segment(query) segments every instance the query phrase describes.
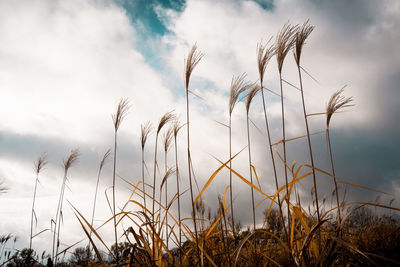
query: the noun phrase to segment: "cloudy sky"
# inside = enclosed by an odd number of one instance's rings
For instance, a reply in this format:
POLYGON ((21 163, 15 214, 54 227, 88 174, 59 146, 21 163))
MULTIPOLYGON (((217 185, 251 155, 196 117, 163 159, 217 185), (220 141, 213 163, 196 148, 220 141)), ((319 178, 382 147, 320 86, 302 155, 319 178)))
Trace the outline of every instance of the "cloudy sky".
MULTIPOLYGON (((201 97, 191 96, 192 153, 197 181, 200 188, 219 165, 213 156, 223 160, 228 159, 228 129, 217 122, 227 123, 229 87, 232 76, 246 72, 248 81, 257 81, 256 52, 257 42, 267 42, 286 22, 301 24, 308 19, 315 28, 304 49, 302 66, 314 79, 304 73, 305 98, 309 113, 323 112, 331 94, 346 85, 345 95, 354 97, 354 106, 341 113, 335 114, 331 124, 333 147, 337 174, 348 181, 388 192, 379 200, 384 204, 400 193, 399 124, 400 104, 400 55, 398 51, 400 39, 400 3, 395 0, 372 1, 284 0, 237 0, 167 1, 124 0, 18 1, 6 0, 0 2, 0 180, 10 189, 0 196, 0 234, 11 233, 19 237, 17 248, 29 246, 30 212, 35 178, 33 163, 41 153, 47 152, 49 163, 41 174, 36 207, 38 222, 35 232, 50 228, 50 220, 54 218, 63 174, 62 161, 71 149, 79 148, 81 155, 78 164, 70 170, 67 197, 85 216, 90 217, 98 166, 103 153, 113 145, 113 127, 111 118, 121 97, 130 100, 130 110, 119 131, 118 175, 134 183, 140 180, 140 124, 148 120, 155 125, 164 113, 171 110, 184 122, 185 116, 185 91, 183 85, 183 61, 191 46, 196 43, 205 56, 192 75, 191 90, 201 97)), ((252 153, 263 190, 268 193, 275 192, 263 121, 261 99, 257 96, 249 115, 256 126, 251 126, 252 153)), ((285 84, 287 137, 295 137, 305 134, 299 91, 285 84)), ((247 145, 244 103, 239 103, 234 110, 232 122, 233 151, 237 152, 247 145)), ((111 216, 103 193, 111 186, 112 163, 108 161, 101 178, 95 225, 99 225, 111 216)), ((234 180, 234 201, 237 215, 243 225, 249 224, 249 189, 240 180, 234 180)), ((66 203, 61 238, 64 246, 80 240, 84 233, 66 203)), ((267 100, 274 142, 281 140, 280 103, 277 96, 268 93, 267 100)), ((228 184, 228 173, 223 170, 204 195, 207 205, 214 209, 216 200, 228 184)), ((325 136, 318 134, 311 138, 318 168, 329 170, 325 136)), ((288 144, 288 162, 308 163, 305 140, 299 139, 288 144)), ((276 61, 274 57, 267 68, 265 86, 276 92, 280 91, 276 61)), ((288 54, 283 71, 284 79, 294 84, 299 83, 292 53, 288 54)), ((348 200, 375 200, 376 194, 364 190, 348 188, 348 200)), ((129 196, 130 186, 119 178, 117 182, 118 206, 122 206, 129 196)), ((50 248, 51 237, 48 231, 34 239, 34 248, 41 252, 50 248)), ((331 199, 332 181, 325 176, 318 175, 319 193, 331 199)), ((248 177, 247 155, 245 150, 233 163, 234 169, 248 177)), ((178 141, 181 168, 186 169, 185 133, 181 132, 178 141)), ((324 116, 310 117, 311 132, 319 132, 325 129, 324 116)), ((145 152, 151 174, 155 137, 151 135, 145 152)), ((305 202, 310 200, 310 182, 305 180, 298 188, 305 202)), ((110 240, 111 224, 100 230, 106 240, 110 240)), ((265 205, 256 210, 260 224, 265 205)), ((187 173, 182 171, 183 188, 187 188, 187 173)), ((190 210, 186 203, 184 213, 189 216, 190 210)), ((160 163, 165 159, 160 149, 160 163)), ((174 182, 170 181, 169 188, 174 188, 174 182)))

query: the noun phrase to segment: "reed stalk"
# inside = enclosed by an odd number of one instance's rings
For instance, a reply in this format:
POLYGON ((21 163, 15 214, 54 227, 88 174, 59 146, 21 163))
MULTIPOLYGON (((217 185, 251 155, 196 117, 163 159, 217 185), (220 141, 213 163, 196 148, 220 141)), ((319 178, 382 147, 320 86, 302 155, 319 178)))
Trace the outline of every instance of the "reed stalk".
POLYGON ((75 149, 72 149, 67 158, 63 161, 64 173, 63 180, 60 192, 57 210, 54 226, 55 226, 53 236, 53 245, 52 256, 54 264, 55 266, 57 263, 57 258, 58 250, 60 242, 59 243, 60 227, 61 223, 60 221, 63 215, 62 208, 63 204, 63 200, 65 191, 66 183, 68 179, 67 177, 68 171, 74 163, 76 163, 79 157, 79 150, 75 149), (57 244, 55 243, 56 241, 57 239, 57 244), (58 228, 57 230, 55 229, 58 228))
POLYGON ((186 119, 187 141, 187 158, 188 166, 189 186, 192 206, 193 220, 195 235, 195 240, 197 251, 197 256, 200 261, 200 254, 198 240, 198 235, 196 219, 196 213, 194 199, 193 195, 192 176, 191 164, 190 145, 190 129, 189 98, 189 88, 190 78, 193 71, 202 58, 203 54, 197 50, 197 46, 195 43, 192 47, 187 57, 184 62, 184 80, 186 95, 186 119))
MULTIPOLYGON (((278 192, 279 186, 275 158, 272 146, 269 124, 266 106, 264 92, 264 88, 263 84, 265 72, 267 66, 270 60, 276 53, 276 49, 274 45, 267 47, 268 43, 264 45, 261 43, 259 43, 257 49, 257 58, 259 77, 263 108, 264 116, 264 120, 266 125, 266 129, 269 148, 273 170, 274 177, 276 189, 278 192)), ((284 230, 285 236, 288 236, 288 234, 285 223, 284 216, 282 210, 282 206, 280 198, 280 194, 277 194, 279 211, 280 216, 279 217, 282 223, 284 230)))
MULTIPOLYGON (((239 100, 240 95, 241 95, 250 88, 251 84, 249 82, 245 81, 246 75, 244 72, 243 74, 237 77, 232 77, 230 88, 229 107, 228 105, 229 111, 229 159, 233 158, 232 157, 232 130, 231 132, 232 124, 232 113, 236 105, 239 100)), ((235 231, 234 209, 233 198, 232 174, 232 160, 229 160, 229 167, 230 168, 229 175, 229 179, 231 207, 231 216, 232 232, 235 237, 235 231)))
POLYGON ((33 219, 35 215, 35 217, 36 223, 37 221, 36 214, 34 209, 35 205, 36 195, 37 189, 37 185, 39 182, 39 174, 44 167, 45 167, 48 162, 47 161, 47 157, 46 153, 42 153, 34 164, 34 168, 36 175, 34 190, 32 205, 31 216, 30 235, 30 242, 29 249, 32 249, 33 229, 33 219))
POLYGON ((306 40, 313 30, 314 26, 309 25, 307 20, 298 30, 296 33, 295 38, 294 57, 296 62, 299 78, 300 87, 302 102, 304 118, 306 127, 307 134, 307 138, 310 160, 312 166, 313 182, 316 199, 317 214, 318 222, 320 222, 320 213, 319 209, 318 196, 316 178, 315 168, 313 155, 308 121, 305 103, 303 86, 301 68, 301 64, 300 64, 302 49, 304 45, 306 40))
MULTIPOLYGON (((97 178, 95 192, 94 196, 92 213, 91 224, 90 224, 92 227, 90 230, 89 236, 91 237, 92 233, 92 231, 94 220, 95 213, 96 207, 97 195, 100 179, 101 173, 105 163, 106 163, 107 158, 110 156, 111 151, 112 150, 108 149, 103 156, 100 162, 98 171, 97 176, 97 178)), ((89 241, 88 248, 90 248, 90 239, 89 241)))
POLYGON ((165 125, 170 122, 174 120, 175 120, 175 116, 172 111, 165 113, 160 119, 158 125, 156 133, 155 148, 154 156, 153 177, 153 184, 152 205, 152 222, 153 226, 152 237, 153 248, 152 252, 154 261, 158 261, 155 258, 155 231, 156 227, 154 217, 155 219, 155 189, 156 181, 157 161, 157 157, 158 137, 160 133, 160 132, 165 125))
POLYGON ((117 156, 117 151, 118 147, 117 140, 117 134, 122 121, 125 117, 129 108, 128 104, 129 104, 128 100, 126 99, 121 99, 118 105, 116 113, 112 116, 112 118, 114 126, 114 139, 113 172, 113 177, 112 175, 113 181, 112 191, 113 201, 113 215, 114 229, 115 249, 116 266, 119 266, 118 239, 117 233, 116 210, 116 199, 115 186, 116 178, 117 156))
POLYGON ((219 208, 220 216, 222 216, 223 222, 222 224, 221 222, 221 230, 223 239, 223 243, 225 248, 225 253, 227 254, 228 260, 228 266, 230 267, 232 266, 230 249, 228 240, 226 239, 229 237, 228 233, 228 229, 226 219, 224 206, 223 201, 220 195, 218 196, 219 208), (225 234, 224 231, 224 227, 225 229, 225 234))
MULTIPOLYGON (((164 151, 164 163, 165 173, 167 173, 168 165, 167 167, 168 159, 167 161, 168 151, 169 149, 172 141, 173 135, 173 125, 164 133, 163 137, 164 151)), ((167 248, 169 248, 168 243, 169 245, 168 225, 168 212, 166 212, 165 230, 166 234, 166 244, 167 248)), ((169 206, 168 205, 168 182, 166 179, 165 184, 165 207, 169 206)), ((160 202, 161 204, 161 199, 160 202)))
MULTIPOLYGON (((252 167, 251 148, 250 136, 249 121, 249 112, 251 103, 255 96, 260 90, 260 88, 258 85, 254 84, 250 89, 247 95, 246 100, 246 119, 247 133, 248 149, 249 169, 250 181, 252 185, 253 183, 252 167)), ((256 230, 256 214, 255 209, 254 190, 252 186, 251 188, 252 212, 253 220, 253 225, 254 233, 256 230)), ((257 247, 257 237, 255 233, 254 235, 254 255, 256 255, 257 247)))
MULTIPOLYGON (((247 132, 248 150, 249 168, 250 182, 253 184, 252 166, 251 149, 250 135, 249 122, 249 112, 252 100, 253 100, 255 96, 260 90, 260 86, 259 86, 255 84, 250 89, 247 95, 246 100, 246 120, 247 132)), ((256 218, 255 209, 254 194, 254 190, 252 186, 251 189, 252 209, 254 232, 256 229, 256 218)))
POLYGON ((329 128, 331 119, 334 113, 339 110, 343 108, 353 106, 351 103, 353 100, 352 96, 347 98, 342 95, 344 88, 342 88, 334 93, 331 97, 327 105, 326 110, 326 137, 330 160, 333 178, 335 188, 335 192, 337 204, 338 214, 338 225, 341 225, 341 212, 339 199, 339 195, 334 164, 333 156, 330 138, 330 133, 329 128))
POLYGON ((175 164, 176 180, 177 196, 178 214, 179 234, 179 241, 178 245, 179 251, 179 261, 180 265, 178 266, 182 266, 182 229, 181 216, 180 195, 180 181, 178 163, 178 155, 177 138, 179 131, 183 126, 182 124, 181 126, 179 120, 176 120, 173 125, 174 148, 175 152, 175 164))
MULTIPOLYGON (((286 190, 288 222, 288 233, 292 232, 291 231, 291 217, 289 204, 290 200, 288 185, 287 164, 286 141, 285 119, 284 98, 283 88, 282 81, 282 70, 284 61, 287 54, 292 48, 294 46, 295 40, 294 36, 297 26, 293 26, 288 23, 283 26, 276 39, 276 55, 278 66, 280 86, 281 109, 282 127, 283 152, 284 168, 284 173, 286 190)), ((288 235, 288 242, 289 250, 291 246, 288 235)))
POLYGON ((147 208, 146 207, 146 203, 145 176, 145 158, 144 160, 145 147, 147 140, 151 132, 151 123, 148 121, 141 125, 141 139, 140 137, 141 145, 141 157, 142 161, 141 166, 142 180, 143 200, 143 205, 144 207, 143 212, 145 212, 147 208))

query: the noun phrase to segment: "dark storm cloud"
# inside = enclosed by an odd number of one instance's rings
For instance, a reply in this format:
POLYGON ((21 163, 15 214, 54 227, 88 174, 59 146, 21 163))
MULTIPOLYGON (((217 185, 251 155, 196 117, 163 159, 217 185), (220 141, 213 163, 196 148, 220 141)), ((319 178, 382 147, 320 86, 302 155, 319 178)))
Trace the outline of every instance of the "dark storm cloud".
MULTIPOLYGON (((0 132, 0 157, 10 160, 18 161, 24 164, 31 164, 33 168, 33 164, 42 152, 48 155, 49 164, 53 164, 61 168, 63 159, 67 157, 71 149, 79 149, 80 153, 79 162, 75 167, 80 173, 82 178, 86 178, 88 175, 92 175, 96 172, 102 156, 108 148, 103 146, 101 143, 101 147, 95 147, 89 146, 83 143, 79 144, 68 143, 63 139, 44 137, 33 135, 21 135, 5 132, 0 132)), ((134 145, 131 141, 129 136, 122 134, 119 138, 118 156, 121 169, 121 173, 125 173, 129 170, 131 171, 140 160, 140 151, 137 141, 134 145)), ((110 141, 110 149, 112 143, 110 141)))

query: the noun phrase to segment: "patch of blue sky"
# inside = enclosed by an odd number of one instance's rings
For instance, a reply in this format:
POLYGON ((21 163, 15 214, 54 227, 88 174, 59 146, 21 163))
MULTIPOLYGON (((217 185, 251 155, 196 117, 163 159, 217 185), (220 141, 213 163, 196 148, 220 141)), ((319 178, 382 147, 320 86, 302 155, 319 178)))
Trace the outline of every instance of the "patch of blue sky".
MULTIPOLYGON (((169 75, 169 69, 163 59, 163 54, 167 53, 170 48, 162 44, 162 37, 167 34, 171 34, 168 28, 167 22, 167 18, 162 17, 162 15, 159 11, 160 9, 168 9, 178 13, 183 12, 186 5, 186 0, 114 0, 116 4, 122 7, 126 12, 137 34, 137 39, 135 47, 143 56, 147 64, 163 75, 169 75)), ((272 10, 274 7, 274 0, 252 0, 260 5, 264 9, 272 10)), ((177 82, 167 81, 174 94, 181 95, 185 93, 177 82)), ((209 89, 213 91, 213 85, 206 82, 205 86, 209 89)), ((238 0, 242 2, 247 0, 238 0)))
POLYGON ((273 10, 275 6, 274 4, 274 0, 252 0, 255 2, 259 4, 263 9, 268 10, 273 10))

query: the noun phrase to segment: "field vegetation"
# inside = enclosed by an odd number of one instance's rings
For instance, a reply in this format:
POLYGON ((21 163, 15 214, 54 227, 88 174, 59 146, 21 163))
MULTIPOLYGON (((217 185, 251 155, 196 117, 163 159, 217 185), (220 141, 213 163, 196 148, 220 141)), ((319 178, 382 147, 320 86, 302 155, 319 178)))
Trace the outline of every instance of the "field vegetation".
MULTIPOLYGON (((0 237, 0 266, 230 266, 389 266, 400 265, 400 222, 397 215, 400 209, 392 206, 393 200, 387 205, 376 202, 346 202, 346 189, 337 186, 340 184, 382 194, 376 189, 350 183, 336 176, 333 148, 335 143, 330 134, 330 127, 337 113, 354 105, 353 98, 344 96, 344 89, 337 90, 327 102, 326 111, 316 114, 307 113, 302 75, 309 75, 301 66, 302 52, 314 27, 307 22, 301 25, 285 24, 275 38, 266 43, 258 43, 255 55, 259 77, 257 81, 248 81, 245 73, 232 78, 228 104, 229 124, 225 125, 229 130, 229 157, 224 161, 217 159, 221 165, 215 170, 209 170, 209 179, 203 184, 196 180, 193 169, 191 153, 190 80, 197 66, 204 58, 195 44, 186 55, 184 67, 184 87, 186 91, 186 108, 185 121, 179 121, 173 111, 164 113, 156 125, 144 121, 140 128, 141 172, 134 175, 137 179, 134 183, 126 181, 130 187, 130 196, 125 203, 117 203, 115 182, 118 177, 118 132, 130 107, 128 99, 121 99, 113 116, 114 138, 112 149, 105 152, 99 165, 91 216, 82 214, 79 208, 63 200, 69 171, 78 161, 81 152, 73 149, 63 162, 63 176, 56 213, 49 231, 37 231, 34 226, 37 219, 35 212, 36 187, 47 161, 46 154, 40 155, 34 166, 36 179, 32 202, 32 212, 30 226, 29 248, 19 250, 14 247, 16 240, 12 233, 3 233, 0 237), (269 161, 264 164, 272 170, 275 192, 264 192, 259 183, 266 177, 259 177, 252 161, 252 146, 250 121, 252 100, 261 98, 265 126, 263 134, 266 141, 269 161), (285 81, 282 77, 282 70, 289 67, 284 64, 287 57, 294 55, 299 81, 297 85, 290 85, 299 91, 306 132, 301 136, 288 139, 286 131, 285 104, 285 81), (281 141, 272 143, 269 113, 266 99, 274 92, 265 87, 266 67, 271 60, 276 60, 279 74, 281 118, 280 125, 281 141), (312 134, 309 125, 309 116, 326 116, 325 130, 327 154, 330 164, 329 171, 318 168, 312 148, 312 134), (111 216, 99 226, 95 227, 93 223, 97 206, 99 180, 105 164, 112 164, 112 193, 108 203, 111 216), (246 104, 247 147, 240 151, 232 151, 232 118, 236 104, 242 101, 246 104), (232 196, 233 186, 232 179, 239 179, 248 187, 247 191, 242 188, 241 193, 250 195, 252 225, 241 226, 237 218, 238 211, 232 196), (68 231, 62 228, 63 211, 66 207, 72 210, 86 238, 61 249, 60 231, 68 231), (225 191, 220 193, 216 207, 207 207, 204 200, 204 194, 222 170, 229 170, 225 191), (288 163, 286 144, 302 138, 307 140, 307 154, 296 163, 288 163), (325 198, 321 198, 318 186, 318 175, 325 175, 331 178, 331 190, 335 205, 328 205, 325 198), (52 252, 39 254, 31 249, 37 235, 48 235, 52 246, 52 252), (301 200, 297 186, 302 180, 310 180, 313 200, 309 203, 301 200), (235 169, 234 160, 239 154, 247 152, 248 173, 244 176, 235 169), (114 243, 106 243, 98 230, 106 226, 113 226, 114 243), (191 202, 191 218, 182 218, 182 198, 191 202), (154 150, 151 172, 146 172, 148 164, 144 155, 154 150), (154 149, 147 147, 149 138, 155 138, 154 149), (162 144, 164 163, 160 162, 158 152, 162 144), (262 218, 257 217, 256 207, 265 210, 262 218), (185 130, 186 142, 179 142, 179 136, 185 130), (187 179, 188 188, 181 188, 182 179, 187 179), (178 159, 187 159, 187 164, 180 167, 178 159), (178 147, 184 147, 187 153, 183 154, 178 153, 178 147), (199 183, 201 189, 196 193, 194 183, 199 183), (263 197, 263 201, 257 203, 255 195, 263 197), (281 176, 276 169, 281 166, 284 171, 281 176)), ((0 194, 7 194, 7 186, 0 183, 0 194)))

